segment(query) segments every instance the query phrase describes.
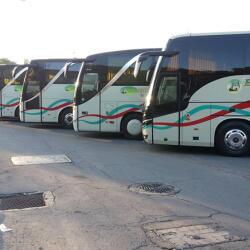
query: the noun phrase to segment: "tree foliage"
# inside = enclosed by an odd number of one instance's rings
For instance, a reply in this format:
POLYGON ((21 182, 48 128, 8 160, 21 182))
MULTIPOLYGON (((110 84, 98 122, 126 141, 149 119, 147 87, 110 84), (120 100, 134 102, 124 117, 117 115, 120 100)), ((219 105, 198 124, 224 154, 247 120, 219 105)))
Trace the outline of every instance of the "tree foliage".
POLYGON ((15 62, 10 60, 7 58, 0 58, 0 64, 17 64, 15 62))

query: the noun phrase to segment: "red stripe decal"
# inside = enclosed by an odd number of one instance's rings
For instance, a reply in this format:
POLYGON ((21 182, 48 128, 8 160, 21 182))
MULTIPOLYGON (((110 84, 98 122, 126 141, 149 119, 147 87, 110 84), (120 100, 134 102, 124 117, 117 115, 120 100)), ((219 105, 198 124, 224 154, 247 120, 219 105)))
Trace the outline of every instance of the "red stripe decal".
POLYGON ((95 114, 90 114, 79 117, 80 120, 80 118, 89 117, 96 117, 104 119, 115 119, 120 117, 129 112, 133 112, 141 109, 137 108, 132 108, 130 109, 125 111, 112 116, 107 116, 95 114))
MULTIPOLYGON (((153 123, 153 125, 158 126, 172 126, 174 127, 179 126, 183 127, 190 126, 202 123, 207 121, 212 120, 220 116, 224 116, 225 115, 233 112, 234 111, 225 110, 221 110, 223 111, 219 111, 211 115, 201 118, 197 120, 183 123, 178 124, 180 123, 163 122, 159 122, 153 123)), ((245 109, 250 107, 250 101, 245 102, 241 103, 240 103, 233 106, 231 108, 241 109, 245 109)))
POLYGON ((57 110, 62 108, 73 104, 72 102, 70 103, 69 101, 68 103, 64 103, 55 107, 50 108, 42 107, 41 108, 42 110, 51 111, 57 110))
POLYGON ((17 103, 9 104, 0 104, 0 106, 5 107, 13 107, 19 105, 19 102, 15 102, 17 103))

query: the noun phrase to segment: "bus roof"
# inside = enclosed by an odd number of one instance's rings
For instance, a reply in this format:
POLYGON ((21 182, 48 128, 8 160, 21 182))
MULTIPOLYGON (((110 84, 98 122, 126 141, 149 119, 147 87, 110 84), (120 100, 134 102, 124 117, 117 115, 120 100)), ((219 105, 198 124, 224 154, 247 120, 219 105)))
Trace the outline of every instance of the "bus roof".
POLYGON ((170 40, 173 39, 185 37, 204 36, 215 36, 222 35, 220 36, 225 35, 239 35, 243 34, 241 35, 249 34, 250 36, 250 31, 242 31, 240 32, 222 32, 206 33, 191 33, 178 35, 170 37, 170 40))
POLYGON ((0 67, 10 67, 21 66, 19 64, 0 64, 0 67))
POLYGON ((104 55, 115 54, 124 54, 132 52, 135 52, 139 54, 140 53, 147 51, 161 50, 161 48, 147 48, 143 49, 137 49, 125 50, 113 51, 98 53, 87 56, 86 58, 98 56, 104 55))
POLYGON ((70 59, 75 60, 71 58, 52 58, 48 59, 32 59, 30 63, 35 62, 51 62, 56 61, 59 62, 57 61, 61 62, 68 61, 72 60, 70 59))

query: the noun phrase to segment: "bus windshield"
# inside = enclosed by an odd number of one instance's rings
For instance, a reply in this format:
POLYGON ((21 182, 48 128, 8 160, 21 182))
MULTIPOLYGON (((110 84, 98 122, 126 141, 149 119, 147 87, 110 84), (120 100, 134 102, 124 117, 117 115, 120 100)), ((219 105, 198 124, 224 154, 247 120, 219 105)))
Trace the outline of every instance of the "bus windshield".
POLYGON ((1 82, 1 87, 4 87, 5 86, 11 81, 12 77, 12 71, 14 67, 14 66, 12 67, 4 67, 6 68, 2 70, 2 75, 1 79, 2 77, 1 82))
POLYGON ((144 86, 148 85, 153 72, 153 69, 155 65, 155 58, 150 58, 143 62, 139 75, 135 79, 133 72, 134 72, 135 62, 134 58, 137 56, 138 52, 132 52, 134 53, 113 54, 111 53, 107 55, 103 54, 95 57, 94 63, 85 63, 80 73, 79 81, 77 91, 77 99, 80 104, 87 101, 97 94, 100 91, 108 84, 110 84, 113 86, 125 86, 129 85, 136 86, 144 86))

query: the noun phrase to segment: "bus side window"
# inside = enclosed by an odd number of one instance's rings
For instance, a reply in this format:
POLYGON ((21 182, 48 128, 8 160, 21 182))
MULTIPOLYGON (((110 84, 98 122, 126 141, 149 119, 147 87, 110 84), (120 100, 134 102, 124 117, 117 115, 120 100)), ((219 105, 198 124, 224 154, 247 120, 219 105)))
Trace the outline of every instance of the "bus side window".
POLYGON ((11 80, 12 76, 12 72, 11 69, 7 69, 3 71, 3 82, 4 86, 8 84, 11 80))
POLYGON ((140 71, 137 77, 135 79, 134 75, 134 71, 135 63, 128 68, 119 78, 116 82, 115 85, 119 85, 124 86, 128 85, 143 86, 148 86, 150 83, 151 78, 153 73, 153 69, 154 69, 156 63, 155 58, 154 58, 151 57, 144 61, 143 62, 140 71))
POLYGON ((167 104, 176 103, 177 101, 177 77, 165 76, 163 76, 160 83, 159 89, 157 95, 156 101, 156 105, 163 105, 167 104))
POLYGON ((160 84, 156 90, 156 95, 154 111, 157 116, 165 114, 170 114, 178 111, 178 103, 177 96, 178 98, 177 92, 178 76, 170 73, 171 74, 162 74, 159 80, 160 80, 160 84))
POLYGON ((11 83, 11 85, 23 85, 25 74, 24 72, 23 74, 22 74, 11 83))
POLYGON ((80 63, 76 63, 72 65, 71 65, 68 70, 66 80, 65 78, 65 83, 68 84, 74 84, 76 82, 80 68, 81 64, 80 63))
POLYGON ((82 80, 83 82, 81 92, 81 98, 83 102, 87 101, 88 100, 94 96, 98 91, 99 77, 98 73, 85 73, 82 80))
MULTIPOLYGON (((45 83, 48 84, 57 74, 63 67, 65 64, 65 62, 48 62, 46 63, 45 74, 45 83)), ((65 79, 63 74, 61 74, 56 80, 54 83, 55 84, 65 84, 65 79)))
POLYGON ((245 74, 250 74, 250 35, 248 35, 246 39, 246 61, 245 70, 245 74))
POLYGON ((245 64, 245 60, 244 41, 241 37, 237 36, 227 36, 219 38, 215 36, 209 36, 205 37, 196 37, 190 38, 191 40, 188 57, 188 74, 191 84, 190 92, 190 96, 196 91, 211 82, 221 78, 233 75, 244 74, 245 64))

